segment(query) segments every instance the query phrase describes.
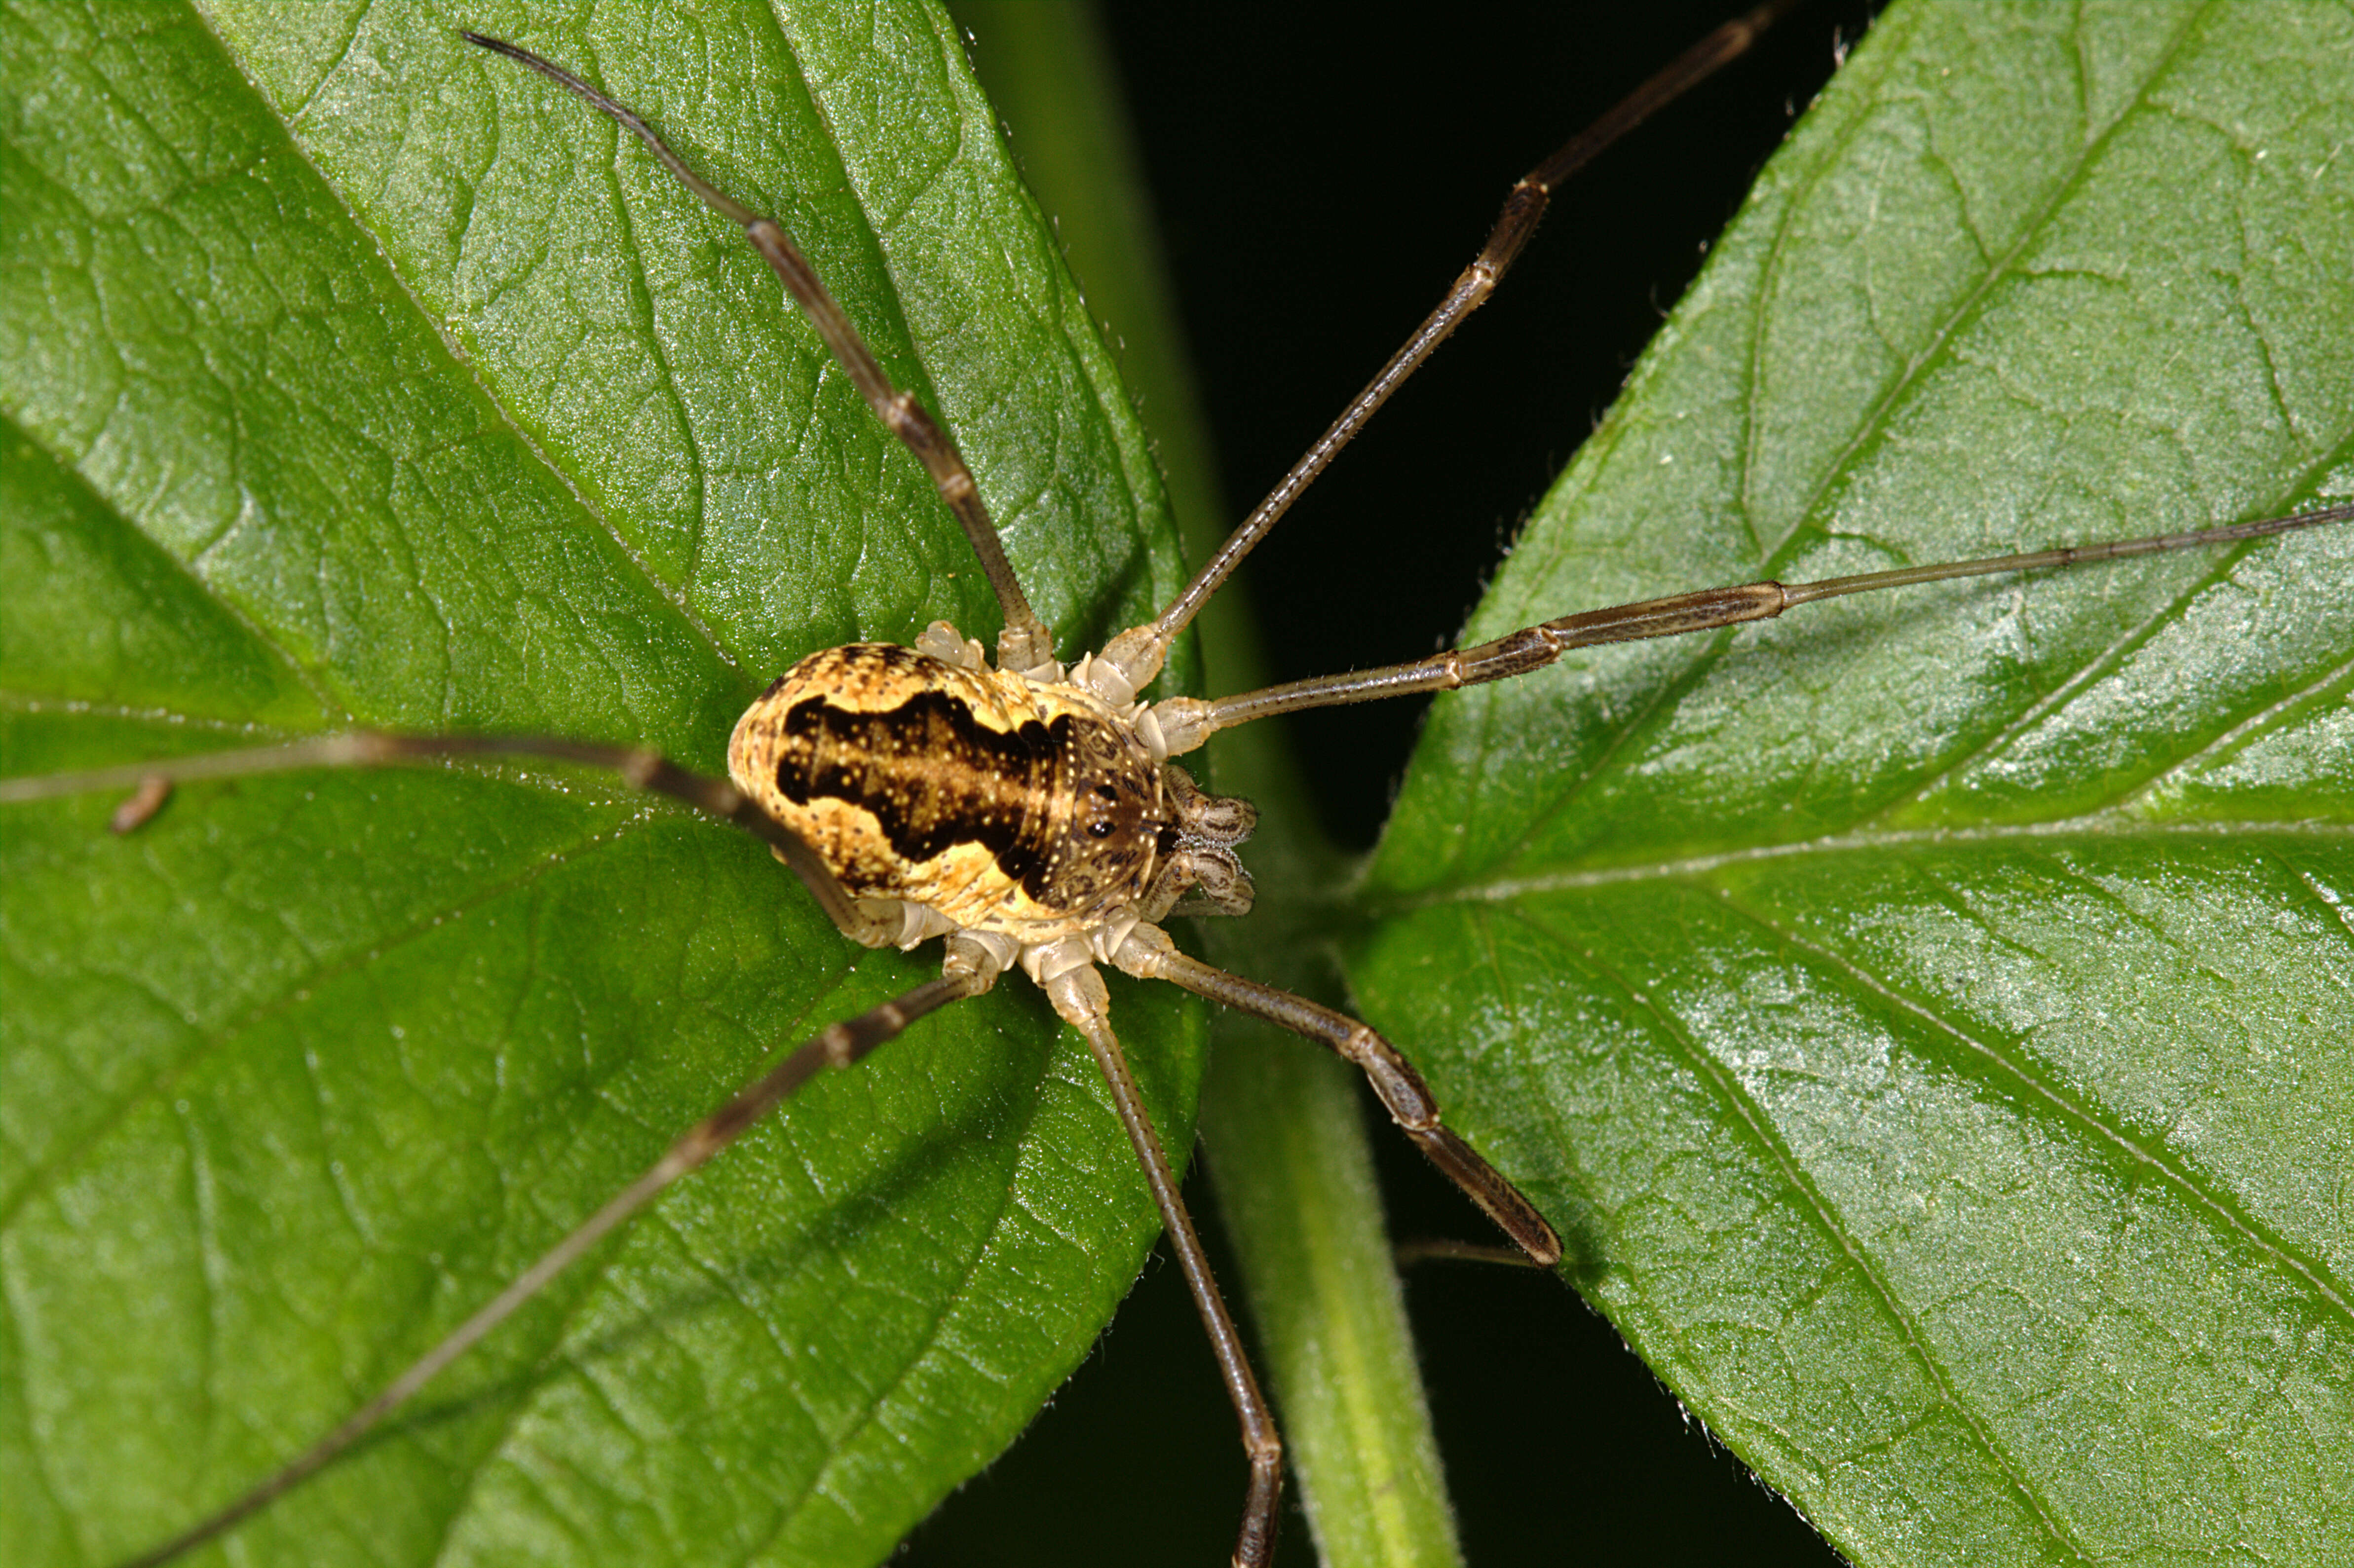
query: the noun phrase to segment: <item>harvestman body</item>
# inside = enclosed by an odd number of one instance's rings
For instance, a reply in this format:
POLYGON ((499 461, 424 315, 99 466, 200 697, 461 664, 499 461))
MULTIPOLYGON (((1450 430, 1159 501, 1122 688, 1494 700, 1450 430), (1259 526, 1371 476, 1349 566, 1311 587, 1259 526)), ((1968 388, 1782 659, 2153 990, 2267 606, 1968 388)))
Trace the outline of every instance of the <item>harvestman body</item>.
POLYGON ((1561 1256, 1555 1232, 1516 1189, 1445 1126, 1420 1076, 1371 1028, 1325 1007, 1215 969, 1178 951, 1160 924, 1172 915, 1242 915, 1252 906, 1251 882, 1234 853, 1257 821, 1248 802, 1205 793, 1174 761, 1221 729, 1282 712, 1506 679, 1549 664, 1568 648, 1695 631, 1776 615, 1793 604, 1884 588, 2211 545, 2354 518, 2354 505, 2197 532, 1797 584, 1751 583, 1569 616, 1426 660, 1211 700, 1139 701, 1179 633, 1310 481, 1498 280, 1533 230, 1552 186, 1656 107, 1741 51, 1781 5, 1770 5, 1710 36, 1516 186, 1486 248, 1418 332, 1162 613, 1067 666, 1027 601, 952 440, 910 395, 896 390, 787 234, 702 181, 636 115, 560 69, 513 45, 468 33, 470 41, 541 73, 618 122, 715 211, 743 228, 881 419, 917 454, 964 528, 1004 614, 993 663, 980 642, 937 622, 910 647, 861 643, 812 653, 779 678, 740 718, 728 747, 730 783, 694 775, 652 754, 546 738, 345 735, 261 751, 0 784, 0 801, 138 784, 115 825, 127 831, 161 804, 164 780, 476 754, 533 754, 605 767, 760 836, 854 942, 905 948, 945 938, 941 976, 882 1006, 823 1029, 703 1123, 341 1426, 228 1509, 137 1560, 157 1563, 218 1534, 328 1463, 672 1181, 704 1162, 822 1069, 853 1064, 937 1008, 988 991, 1008 968, 1023 969, 1087 1041, 1102 1072, 1211 1338, 1243 1430, 1252 1477, 1235 1562, 1263 1565, 1272 1552, 1282 1447, 1113 1031, 1100 965, 1178 986, 1293 1029, 1360 1065, 1399 1125, 1532 1259, 1550 1265, 1561 1256))

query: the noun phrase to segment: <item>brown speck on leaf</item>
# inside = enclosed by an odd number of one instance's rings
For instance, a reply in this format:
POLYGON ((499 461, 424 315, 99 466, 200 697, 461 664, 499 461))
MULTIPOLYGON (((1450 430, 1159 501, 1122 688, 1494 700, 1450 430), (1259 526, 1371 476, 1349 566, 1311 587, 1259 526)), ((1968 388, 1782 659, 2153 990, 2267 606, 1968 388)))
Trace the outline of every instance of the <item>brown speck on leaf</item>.
POLYGON ((167 800, 173 788, 170 779, 161 775, 151 775, 143 779, 135 791, 119 805, 110 819, 110 830, 117 835, 125 835, 135 831, 154 816, 167 800))

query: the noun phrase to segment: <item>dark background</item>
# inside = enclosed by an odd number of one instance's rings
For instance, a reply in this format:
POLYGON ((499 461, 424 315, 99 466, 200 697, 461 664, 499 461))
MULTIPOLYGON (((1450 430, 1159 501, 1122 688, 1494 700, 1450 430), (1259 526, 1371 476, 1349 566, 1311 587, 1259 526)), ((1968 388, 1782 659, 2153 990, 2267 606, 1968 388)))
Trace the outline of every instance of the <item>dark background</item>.
MULTIPOLYGON (((1124 78, 1224 473, 1229 518, 1240 518, 1380 365, 1474 254, 1515 178, 1739 5, 1655 0, 1638 5, 1452 5, 1403 26, 1357 7, 1112 5, 1104 17, 1124 78)), ((1247 584, 1277 680, 1410 658, 1450 642, 1516 528, 1606 407, 1764 162, 1870 18, 1868 5, 1819 0, 1783 23, 1753 54, 1666 111, 1557 195, 1544 226, 1494 299, 1378 417, 1253 557, 1247 584)), ((1439 1263, 1413 1271, 1407 1292, 1467 1553, 1472 1563, 1835 1564, 1839 1558, 1684 1414, 1604 1321, 1549 1274, 1439 1263)), ((925 1564, 1117 1563, 1123 1568, 1226 1562, 1246 1475, 1232 1420, 1178 1273, 1162 1253, 1072 1383, 1014 1449, 917 1532, 900 1560, 925 1564)), ((1371 845, 1405 765, 1423 705, 1401 700, 1295 716, 1292 736, 1331 833, 1346 846, 1371 845)), ((1485 1237, 1479 1218, 1395 1137, 1376 1132, 1394 1234, 1485 1237)), ((1293 1496, 1278 1560, 1298 1568, 1314 1553, 1293 1496)), ((1219 1259, 1212 1195, 1196 1181, 1188 1196, 1219 1259)))

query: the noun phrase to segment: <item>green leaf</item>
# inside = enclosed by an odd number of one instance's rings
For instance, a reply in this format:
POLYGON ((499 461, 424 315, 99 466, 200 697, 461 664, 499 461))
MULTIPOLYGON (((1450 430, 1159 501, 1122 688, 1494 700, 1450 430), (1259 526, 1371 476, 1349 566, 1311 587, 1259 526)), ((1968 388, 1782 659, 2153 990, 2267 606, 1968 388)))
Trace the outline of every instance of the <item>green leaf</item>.
MULTIPOLYGON (((2354 1560, 2354 529, 2338 525, 2226 550, 1839 600, 1737 632, 1575 653, 1539 676, 1439 701, 1369 879, 1349 972, 1369 1018, 1412 1052, 1457 1121, 1564 1226, 1575 1279, 1695 1413, 1857 1563, 2354 1560)), ((2343 8, 2186 5, 2119 8, 1923 6, 1891 11, 1773 165, 1612 414, 1525 532, 1467 641, 1585 607, 1768 575, 1789 580, 2269 515, 2354 493, 2354 28, 2343 8)))
MULTIPOLYGON (((2349 546, 2320 534, 2224 556, 1832 604, 1699 646, 1603 651, 1529 683, 1442 701, 1365 899, 1353 979, 1462 1122, 1573 1231, 1585 1287, 1693 1408, 1859 1562, 2348 1555, 2349 853, 2349 546)), ((371 722, 646 737, 708 768, 744 694, 808 646, 991 616, 957 535, 739 246, 576 107, 460 49, 436 21, 328 10, 14 12, 0 19, 0 370, 12 430, 0 435, 0 737, 11 774, 371 722)), ((187 791, 133 841, 105 837, 106 800, 10 811, 4 834, 0 1392, 7 1561, 98 1561, 152 1541, 307 1442, 779 1044, 922 973, 843 947, 757 849, 588 778, 514 770, 261 780, 187 791)), ((1893 13, 1742 222, 1614 419, 1527 535, 1477 630, 1765 570, 1803 575, 2238 516, 2349 493, 2349 51, 2336 14, 2262 8, 1893 13)), ((1110 1309, 1151 1222, 1088 1067, 1017 981, 803 1098, 374 1443, 240 1534, 251 1557, 868 1560, 1022 1423, 1110 1309)), ((1150 599, 1172 572, 1144 450, 937 26, 888 14, 845 43, 814 22, 614 12, 561 32, 473 7, 646 108, 728 186, 787 214, 895 371, 947 411, 1067 649, 1150 599)), ((1164 1118, 1182 1123, 1196 1066, 1186 1024, 1123 991, 1123 1025, 1164 1118)))
MULTIPOLYGON (((1074 652, 1174 589, 1177 549, 1142 434, 944 21, 925 7, 748 9, 690 18, 652 4, 543 28, 532 10, 27 6, 2 18, 0 562, 0 736, 12 775, 242 744, 352 725, 562 734, 652 744, 711 771, 748 697, 803 652, 861 637, 904 640, 937 616, 991 635, 994 604, 920 470, 877 426, 741 239, 581 106, 454 37, 458 24, 506 33, 581 69, 652 118, 722 187, 785 218, 889 369, 954 428, 1038 608, 1074 652)), ((779 1049, 922 978, 925 959, 850 950, 757 843, 588 774, 506 768, 270 777, 184 789, 147 829, 113 839, 99 798, 11 809, 0 851, 7 1004, 0 1097, 0 1451, 13 1481, 0 1545, 7 1562, 103 1563, 150 1544, 268 1474, 452 1325, 779 1049)), ((870 1561, 1019 1431, 1110 1317, 1157 1225, 1086 1050, 1018 980, 824 1081, 533 1305, 376 1439, 236 1532, 239 1561, 870 1561)), ((1202 1061, 1199 1017, 1165 989, 1115 985, 1116 1012, 1170 1146, 1185 1148, 1202 1061)))

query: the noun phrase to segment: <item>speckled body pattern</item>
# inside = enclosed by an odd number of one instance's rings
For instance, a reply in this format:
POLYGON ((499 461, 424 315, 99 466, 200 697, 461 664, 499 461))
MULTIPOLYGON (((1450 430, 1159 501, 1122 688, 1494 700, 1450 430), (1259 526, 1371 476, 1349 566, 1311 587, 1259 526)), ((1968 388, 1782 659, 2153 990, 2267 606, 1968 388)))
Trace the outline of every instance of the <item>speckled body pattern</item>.
POLYGON ((739 720, 728 749, 732 781, 817 852, 854 899, 894 899, 931 909, 962 929, 1000 933, 1027 946, 1083 933, 1139 906, 1160 862, 1178 844, 1177 814, 1156 762, 1125 718, 1096 695, 1074 685, 955 664, 896 644, 852 644, 809 655, 771 685, 739 720))

